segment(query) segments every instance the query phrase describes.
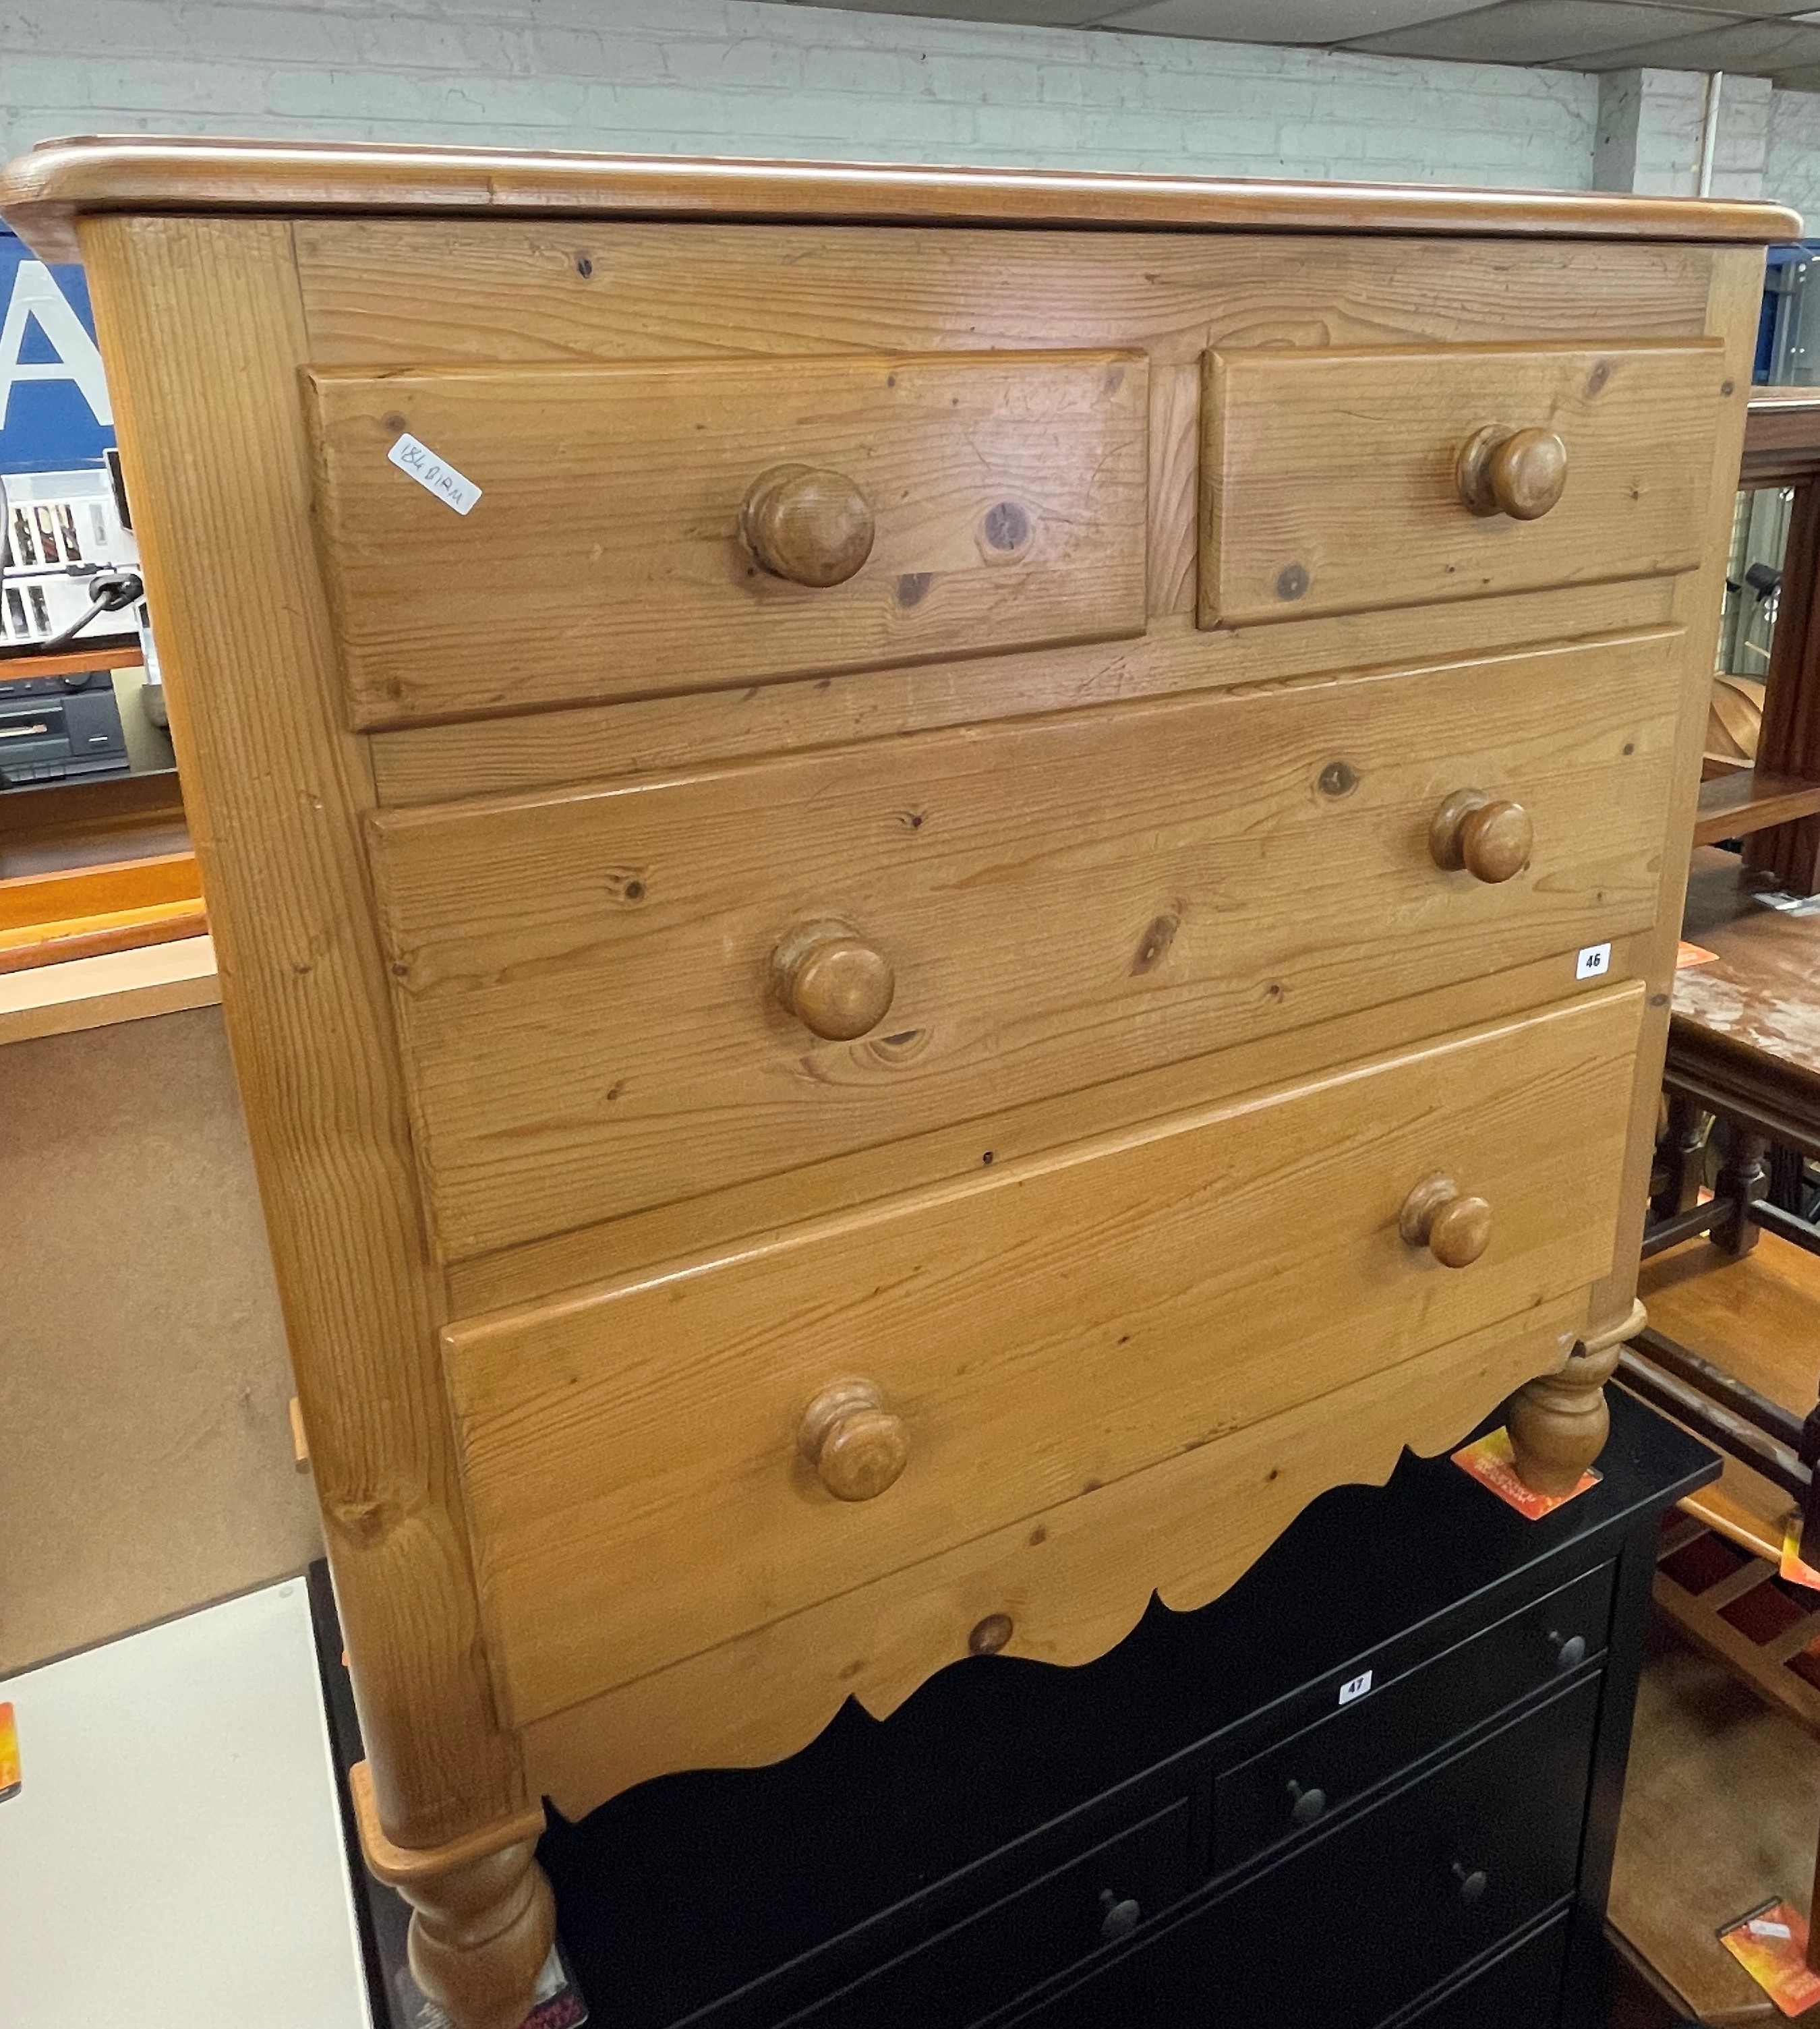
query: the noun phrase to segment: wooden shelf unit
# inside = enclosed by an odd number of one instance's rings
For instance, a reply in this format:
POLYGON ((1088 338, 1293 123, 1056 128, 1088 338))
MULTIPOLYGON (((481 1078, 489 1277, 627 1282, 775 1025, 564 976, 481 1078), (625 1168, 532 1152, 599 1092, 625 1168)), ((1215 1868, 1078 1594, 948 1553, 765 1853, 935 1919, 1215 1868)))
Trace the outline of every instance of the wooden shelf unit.
POLYGON ((1820 388, 1759 388, 1750 395, 1740 482, 1742 488, 1792 487, 1795 494, 1785 553, 1780 614, 1771 645, 1761 734, 1754 767, 1703 782, 1695 835, 1696 845, 1744 836, 1746 865, 1803 896, 1820 891, 1820 388))
POLYGON ((0 682, 34 677, 57 676, 104 668, 112 670, 143 666, 143 650, 137 641, 117 641, 48 654, 35 654, 23 651, 0 651, 0 682))
POLYGON ((0 974, 199 935, 207 929, 198 866, 194 851, 184 849, 160 855, 129 859, 0 881, 0 974))
POLYGON ((1772 486, 1799 486, 1820 477, 1820 387, 1757 387, 1750 395, 1740 484, 1747 489, 1772 486))
POLYGON ((1694 836, 1695 845, 1714 844, 1722 840, 1752 833, 1784 822, 1820 813, 1820 782, 1773 773, 1761 768, 1744 767, 1710 778, 1701 785, 1694 836))

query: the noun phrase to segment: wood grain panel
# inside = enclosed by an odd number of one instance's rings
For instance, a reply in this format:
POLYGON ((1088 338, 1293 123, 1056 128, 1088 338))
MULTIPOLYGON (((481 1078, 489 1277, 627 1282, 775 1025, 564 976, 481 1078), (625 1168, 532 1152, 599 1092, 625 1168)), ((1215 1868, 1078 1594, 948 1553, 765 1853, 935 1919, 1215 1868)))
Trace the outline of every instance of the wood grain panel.
POLYGON ((1200 621, 1207 627, 1482 595, 1489 592, 1688 571, 1701 561, 1701 510, 1707 488, 1725 359, 1718 344, 1617 347, 1570 351, 1521 346, 1271 355, 1225 350, 1208 354, 1202 465, 1205 538, 1200 584, 1200 621), (1551 431, 1566 447, 1566 486, 1559 504, 1533 521, 1473 514, 1462 500, 1455 468, 1461 447, 1482 428, 1551 431))
POLYGON ((0 974, 50 968, 91 958, 200 937, 206 933, 206 911, 200 899, 67 919, 32 929, 0 933, 0 974))
MULTIPOLYGON (((1677 580, 1662 578, 1514 595, 1421 609, 1311 619, 1292 629, 1198 630, 1188 611, 1155 617, 1140 639, 832 676, 745 688, 377 732, 369 741, 381 803, 408 804, 691 766, 717 759, 828 746, 948 725, 1207 689, 1322 680, 1387 669, 1434 666, 1467 656, 1648 629, 1668 621, 1677 580)), ((1171 599, 1193 599, 1193 521, 1183 519, 1171 599)), ((1151 543, 1154 598, 1162 545, 1151 543)))
POLYGON ((1149 476, 1150 491, 1147 606, 1151 616, 1193 612, 1196 580, 1195 503, 1198 495, 1201 375, 1195 367, 1177 365, 1152 372, 1150 377, 1149 476))
MULTIPOLYGON (((1144 351, 1152 360, 1151 612, 1192 607, 1195 541, 1194 426, 1199 403, 1172 369, 1193 370, 1209 347, 1300 348, 1559 337, 1574 343, 1701 334, 1712 251, 1701 247, 1554 244, 1545 250, 1435 239, 1399 243, 1394 260, 1357 238, 1247 236, 1211 242, 1190 233, 1102 234, 676 225, 578 219, 536 225, 371 219, 300 220, 297 228, 313 347, 324 365, 473 365, 667 356, 1118 347, 1144 351)), ((1418 632, 1403 635, 1392 653, 1430 645, 1418 632)))
POLYGON ((482 365, 630 358, 1120 347, 1144 351, 1155 367, 1199 365, 1208 347, 1314 348, 1549 339, 1571 344, 1701 336, 1714 250, 1699 245, 1552 244, 1544 248, 1417 238, 1388 247, 1344 236, 992 231, 547 220, 530 224, 371 217, 296 221, 299 266, 313 360, 321 365, 482 365))
POLYGON ((442 1248, 456 1259, 756 1178, 1636 929, 1654 921, 1671 720, 1661 700, 1677 641, 1661 635, 1288 693, 1200 698, 971 730, 628 785, 379 815, 371 829, 379 911, 406 1046, 425 1185, 442 1248), (801 925, 832 919, 875 944, 895 970, 895 999, 872 1035, 822 1043, 777 1003, 768 983, 772 954, 801 925), (1521 800, 1537 829, 1531 865, 1497 888, 1436 867, 1427 826, 1444 798, 1466 785, 1521 800))
POLYGON ((447 1327, 443 1339, 486 1614, 503 1700, 520 1724, 1488 1325, 1574 1292, 1607 1263, 1641 992, 1623 985, 1524 1022, 987 1172, 911 1200, 810 1226, 567 1300, 447 1327), (821 1387, 846 1374, 873 1380, 910 1433, 909 1468, 876 1500, 832 1501, 795 1452, 796 1420, 821 1387), (1398 1211, 1417 1181, 1443 1169, 1494 1207, 1491 1248, 1471 1268, 1450 1271, 1399 1236, 1398 1211), (621 1574, 662 1569, 671 1583, 626 1587, 621 1574))
MULTIPOLYGON (((543 1299, 552 1293, 614 1279, 688 1252, 725 1248, 768 1230, 871 1204, 980 1168, 1028 1155, 1269 1085, 1297 1081, 1354 1056, 1392 1053, 1447 1032, 1512 1018, 1575 990, 1575 952, 1559 952, 1504 971, 1162 1065, 1109 1083, 1062 1093, 770 1177, 714 1188, 705 1194, 448 1265, 450 1316, 465 1317, 543 1299)), ((1653 933, 1645 930, 1612 940, 1610 980, 1636 977, 1653 933)))
POLYGON ((862 358, 310 376, 320 527, 354 721, 362 726, 589 699, 743 685, 809 672, 1140 633, 1144 623, 1148 393, 1146 362, 1133 354, 1051 354, 862 358), (762 568, 740 540, 742 505, 762 475, 791 464, 829 472, 862 496, 875 530, 858 572, 842 583, 799 584, 762 568), (387 451, 406 432, 481 489, 462 514, 388 462, 387 451))
POLYGON ((280 221, 101 217, 83 221, 83 242, 168 688, 172 724, 221 966, 223 1003, 247 1121, 365 1732, 386 1830, 401 1843, 430 1845, 508 1815, 523 1805, 516 1744, 501 1730, 483 1656, 436 1341, 442 1293, 425 1248, 381 963, 372 928, 358 813, 373 800, 361 743, 340 724, 330 625, 313 562, 306 443, 295 391, 303 343, 287 228, 280 221))
POLYGON ((1646 948, 1648 993, 1634 1079, 1626 1172, 1612 1268, 1593 1294, 1588 1326, 1596 1333, 1618 1323, 1633 1304, 1644 1220, 1685 888, 1696 820, 1716 637, 1722 601, 1763 278, 1764 256, 1755 248, 1715 251, 1706 317, 1707 328, 1724 348, 1722 389, 1733 389, 1718 404, 1706 481, 1691 510, 1700 519, 1700 568, 1674 580, 1674 614, 1685 629, 1685 647, 1672 671, 1678 699, 1675 756, 1668 796, 1659 907, 1646 948))
POLYGON ((1028 224, 1405 232, 1766 241, 1799 236, 1800 219, 1787 208, 1737 199, 1650 200, 1595 193, 1520 192, 1050 170, 896 166, 284 141, 224 141, 201 137, 131 139, 91 136, 45 143, 9 163, 0 183, 0 202, 46 259, 73 258, 72 224, 89 209, 285 212, 421 210, 438 214, 632 213, 765 220, 791 217, 1028 224))
POLYGON ((174 905, 200 899, 200 881, 194 853, 186 851, 135 859, 117 860, 0 881, 0 936, 74 918, 109 914, 132 909, 174 905))
POLYGON ((988 1615, 1003 1613, 1013 1623, 1007 1653, 1062 1665, 1088 1662, 1129 1634, 1155 1593, 1177 1612, 1203 1607, 1233 1583, 1311 1500, 1336 1484, 1385 1479, 1406 1446, 1425 1455, 1455 1443, 1519 1382, 1559 1366, 1581 1324, 1585 1300, 1578 1296, 1541 1304, 1524 1319, 1455 1341, 990 1534, 528 1725, 523 1733, 528 1780, 573 1819, 633 1784, 679 1768, 764 1765, 806 1744, 851 1695, 877 1716, 885 1716, 937 1668, 966 1655, 969 1631, 988 1615))

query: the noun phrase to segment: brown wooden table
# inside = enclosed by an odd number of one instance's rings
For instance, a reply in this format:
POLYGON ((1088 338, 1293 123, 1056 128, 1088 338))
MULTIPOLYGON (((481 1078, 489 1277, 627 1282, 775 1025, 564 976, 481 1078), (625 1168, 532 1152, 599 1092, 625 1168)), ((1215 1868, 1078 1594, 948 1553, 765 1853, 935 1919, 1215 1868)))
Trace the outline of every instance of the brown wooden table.
MULTIPOLYGON (((1820 1230, 1806 1215, 1803 1159, 1820 1158, 1820 901, 1791 896, 1770 874, 1752 871, 1734 854, 1703 847, 1693 853, 1683 927, 1685 940, 1714 955, 1677 971, 1664 1080, 1668 1107, 1643 1250, 1646 1258, 1703 1233, 1735 1256, 1748 1252, 1766 1230, 1820 1256, 1820 1230), (1703 1196, 1706 1115, 1723 1124, 1725 1151, 1711 1196, 1703 1196)), ((1641 1334, 1624 1363, 1632 1385, 1792 1493, 1802 1504, 1803 1549, 1810 1561, 1820 1561, 1820 1406, 1801 1413, 1769 1399, 1710 1361, 1653 1330, 1641 1334)), ((1815 1366, 1820 1371, 1820 1329, 1816 1331, 1815 1366)))
MULTIPOLYGON (((1684 937, 1714 955, 1677 972, 1664 1081, 1668 1117, 1654 1174, 1645 1258, 1704 1233, 1734 1256, 1747 1253, 1766 1227, 1820 1255, 1820 1233, 1804 1218, 1802 1163, 1820 1157, 1820 914, 1765 906, 1764 894, 1805 899, 1820 889, 1820 389, 1758 387, 1750 398, 1740 480, 1741 488, 1788 487, 1794 491, 1756 764, 1703 783, 1683 925, 1684 937), (1707 1115, 1723 1123, 1725 1155, 1711 1199, 1703 1196, 1707 1115), (1727 837, 1743 840, 1743 856, 1714 848, 1727 837)), ((1820 1453, 1820 1411, 1802 1419, 1658 1333, 1645 1332, 1623 1362, 1634 1385, 1802 1500, 1804 1547, 1820 1560, 1820 1492, 1811 1467, 1820 1453)))
POLYGON ((1728 1121, 1749 1125, 1773 1144, 1820 1158, 1820 898, 1794 911, 1768 906, 1762 898, 1781 888, 1774 875, 1748 870, 1736 854, 1703 847, 1692 854, 1683 929, 1685 940, 1715 954, 1710 962, 1684 966, 1677 974, 1668 1056, 1668 1085, 1728 1121))
MULTIPOLYGON (((1792 894, 1773 871, 1755 868, 1736 855, 1702 844, 1692 853, 1683 922, 1684 940, 1712 955, 1677 970, 1664 1081, 1668 1111, 1642 1252, 1646 1258, 1703 1233, 1735 1256, 1748 1253, 1766 1230, 1820 1256, 1820 1230, 1807 1218, 1803 1159, 1820 1158, 1820 899, 1792 894), (1706 1115, 1723 1125, 1725 1153, 1711 1198, 1703 1197, 1706 1115)), ((1820 1402, 1801 1414, 1652 1327, 1621 1356, 1625 1378, 1636 1390, 1792 1495, 1800 1504, 1802 1558, 1820 1567, 1820 1402)), ((1729 1645, 1704 1641, 1766 1696, 1788 1706, 1778 1681, 1785 1671, 1765 1671, 1755 1638, 1729 1645)), ((1808 1964, 1820 1972, 1820 1881, 1811 1915, 1808 1964)), ((1699 1641, 1698 1616, 1667 1602, 1672 1619, 1699 1641)), ((1815 1320, 1814 1367, 1820 1370, 1820 1319, 1815 1320)))

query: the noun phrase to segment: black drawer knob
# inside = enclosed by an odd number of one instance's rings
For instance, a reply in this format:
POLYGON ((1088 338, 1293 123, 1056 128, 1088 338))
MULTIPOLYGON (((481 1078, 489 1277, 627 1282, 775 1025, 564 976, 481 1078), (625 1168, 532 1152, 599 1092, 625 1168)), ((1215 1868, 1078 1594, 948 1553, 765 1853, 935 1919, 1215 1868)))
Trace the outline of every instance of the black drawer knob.
POLYGON ((1291 1814, 1292 1823, 1299 1827, 1311 1825, 1323 1816, 1328 1803, 1324 1791, 1318 1787, 1304 1790, 1296 1781, 1290 1780, 1286 1786, 1292 1804, 1291 1814))
POLYGON ((1103 1915, 1099 1932, 1103 1941, 1114 1941, 1127 1937, 1136 1929, 1142 1918, 1141 1905, 1135 1898, 1118 1897, 1111 1890, 1103 1890, 1099 1901, 1103 1915))
POLYGON ((1452 1873, 1459 1884, 1459 1897, 1462 1903, 1470 1906, 1478 1902, 1485 1894, 1488 1885, 1488 1877, 1482 1869, 1468 1869, 1463 1862, 1456 1861, 1452 1867, 1452 1873))
POLYGON ((1546 1638, 1555 1652, 1558 1669, 1564 1672, 1575 1668, 1585 1660, 1588 1652, 1588 1642, 1583 1635, 1563 1636, 1556 1630, 1549 1630, 1546 1638))

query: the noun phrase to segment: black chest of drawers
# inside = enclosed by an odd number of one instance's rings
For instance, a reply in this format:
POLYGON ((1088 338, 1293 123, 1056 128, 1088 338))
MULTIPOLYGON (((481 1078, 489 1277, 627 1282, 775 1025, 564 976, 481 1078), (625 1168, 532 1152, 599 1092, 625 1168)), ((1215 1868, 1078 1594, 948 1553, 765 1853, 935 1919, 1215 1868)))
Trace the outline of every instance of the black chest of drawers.
MULTIPOLYGON (((582 1990, 610 1997, 614 2029, 1103 2029, 1103 2025, 1295 2023, 1296 2029, 1536 2029, 1596 2023, 1601 1930, 1660 1514, 1718 1469, 1710 1452, 1616 1390, 1602 1484, 1539 1523, 1522 1519, 1444 1460, 1404 1460, 1387 1489, 1343 1488, 1317 1501, 1223 1599, 1193 1615, 1152 1608, 1125 1643, 1081 1669, 980 1657, 940 1674, 885 1723, 849 1706, 811 1748, 773 1768, 668 1776, 615 1799, 580 1826, 554 1821, 540 1851, 557 1890, 562 1935, 582 1990)), ((402 1966, 403 1904, 367 1878, 370 1959, 398 2029, 417 2029, 402 1966)), ((326 1588, 314 1586, 339 1763, 359 1754, 326 1588)))

